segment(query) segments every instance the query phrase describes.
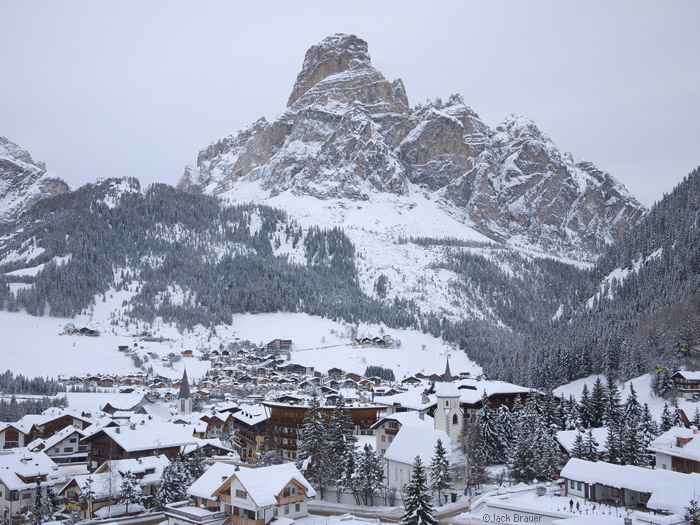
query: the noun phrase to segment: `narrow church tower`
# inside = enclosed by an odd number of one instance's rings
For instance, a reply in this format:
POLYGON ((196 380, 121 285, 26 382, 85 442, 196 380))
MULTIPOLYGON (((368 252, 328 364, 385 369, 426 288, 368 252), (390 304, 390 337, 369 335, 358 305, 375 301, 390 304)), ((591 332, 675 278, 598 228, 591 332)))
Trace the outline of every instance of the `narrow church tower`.
POLYGON ((458 445, 463 423, 463 413, 460 404, 460 399, 461 393, 455 383, 436 383, 436 392, 437 404, 434 416, 435 426, 436 430, 441 430, 448 434, 455 445, 458 445))
POLYGON ((181 384, 177 400, 177 414, 191 414, 192 410, 192 402, 190 392, 189 383, 186 371, 186 368, 185 368, 181 382, 181 384))

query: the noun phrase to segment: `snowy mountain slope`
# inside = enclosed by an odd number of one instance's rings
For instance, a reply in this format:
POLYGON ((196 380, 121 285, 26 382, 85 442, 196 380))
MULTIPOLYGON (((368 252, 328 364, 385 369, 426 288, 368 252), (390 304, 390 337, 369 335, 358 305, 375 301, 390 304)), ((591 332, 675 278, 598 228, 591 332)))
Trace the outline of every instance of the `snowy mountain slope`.
POLYGON ((352 202, 371 201, 375 193, 387 193, 411 199, 415 194, 410 185, 422 188, 446 215, 458 210, 457 219, 493 240, 505 240, 552 253, 590 261, 604 247, 636 223, 646 210, 617 181, 588 162, 574 162, 570 154, 563 153, 527 118, 512 116, 494 130, 485 125, 457 94, 444 103, 440 100, 410 109, 402 81, 389 82, 371 65, 366 42, 352 35, 332 35, 308 51, 285 110, 270 123, 263 118, 244 131, 218 141, 200 152, 195 166, 187 166, 178 187, 183 189, 211 194, 246 194, 251 183, 265 191, 268 198, 288 191, 295 196, 309 195, 322 199, 342 198, 352 202))
POLYGON ((16 144, 3 137, 0 137, 0 224, 8 224, 25 211, 30 209, 39 200, 69 191, 68 185, 54 174, 47 172, 44 164, 33 160, 28 152, 16 144))

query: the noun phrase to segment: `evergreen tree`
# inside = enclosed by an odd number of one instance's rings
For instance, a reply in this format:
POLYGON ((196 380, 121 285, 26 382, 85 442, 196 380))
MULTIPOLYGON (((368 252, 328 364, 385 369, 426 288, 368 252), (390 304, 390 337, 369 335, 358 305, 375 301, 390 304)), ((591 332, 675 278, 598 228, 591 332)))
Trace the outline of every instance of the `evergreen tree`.
POLYGON ((157 509, 162 510, 167 505, 174 502, 183 500, 187 498, 186 492, 189 485, 189 477, 186 469, 179 457, 173 462, 164 468, 163 471, 160 484, 154 496, 154 505, 157 509))
POLYGON ((691 425, 698 429, 700 429, 700 409, 696 408, 693 417, 691 421, 691 425))
POLYGON ((573 445, 571 453, 571 458, 585 459, 585 452, 583 435, 580 430, 576 435, 573 445))
POLYGON ((426 476, 422 462, 419 456, 415 456, 410 479, 405 492, 404 499, 404 508, 405 512, 399 523, 402 525, 435 525, 439 522, 433 517, 433 508, 430 503, 430 495, 428 491, 426 476))
POLYGON ((32 508, 32 517, 31 521, 32 525, 41 525, 45 522, 44 513, 44 505, 42 496, 41 491, 41 486, 40 481, 38 476, 37 478, 35 492, 34 504, 32 508))
POLYGON ((564 430, 573 430, 583 426, 578 405, 572 393, 568 400, 564 402, 564 430))
POLYGON ((648 465, 648 460, 645 440, 637 420, 633 420, 622 426, 621 445, 621 463, 629 465, 644 466, 648 465))
POLYGON ((332 474, 335 481, 341 479, 347 455, 354 453, 357 441, 357 438, 353 432, 354 425, 345 407, 345 401, 341 394, 338 399, 329 421, 327 434, 328 446, 328 452, 331 456, 332 474))
POLYGON ((674 427, 686 427, 684 422, 683 417, 681 410, 678 405, 678 401, 676 397, 673 400, 673 409, 671 413, 671 425, 674 427))
MULTIPOLYGON (((355 474, 357 461, 356 459, 357 453, 354 451, 346 456, 344 465, 343 474, 340 483, 342 489, 353 494, 355 501, 359 506, 361 502, 360 497, 360 488, 356 485, 357 478, 355 474)), ((338 502, 340 498, 338 494, 338 502)))
POLYGON ((301 434, 301 443, 298 448, 297 459, 297 467, 304 472, 305 477, 318 488, 322 500, 328 482, 332 481, 332 471, 334 466, 330 464, 330 459, 327 452, 328 446, 326 427, 318 398, 315 391, 310 401, 309 407, 302 423, 301 434))
POLYGON ((697 499, 693 498, 685 509, 684 516, 685 523, 688 525, 700 525, 700 504, 697 499))
POLYGON ((604 424, 609 426, 620 422, 621 417, 620 396, 616 383, 612 375, 608 375, 607 378, 605 392, 604 424))
POLYGON ((638 421, 641 416, 642 412, 642 407, 638 400, 638 398, 632 382, 630 382, 630 392, 626 400, 623 410, 623 419, 626 423, 632 421, 638 421))
POLYGON ((483 450, 488 463, 498 463, 503 462, 505 450, 504 435, 503 431, 499 428, 498 421, 494 410, 489 405, 488 397, 484 389, 481 400, 482 407, 479 411, 479 414, 476 422, 481 434, 483 450))
POLYGON ((460 465, 464 472, 464 477, 467 483, 467 488, 478 488, 487 481, 487 473, 486 469, 487 463, 483 449, 483 445, 481 439, 481 434, 477 426, 469 423, 468 418, 464 418, 461 435, 460 460, 460 465))
POLYGON ((58 500, 51 486, 47 486, 46 491, 46 495, 43 502, 43 506, 42 513, 46 521, 54 521, 54 515, 58 508, 58 500))
POLYGON ((506 405, 501 405, 498 410, 497 419, 497 425, 502 434, 503 452, 504 459, 512 441, 515 429, 512 413, 506 405))
POLYGON ((579 406, 579 412, 580 424, 585 428, 589 428, 593 426, 594 417, 593 412, 593 407, 591 398, 588 387, 586 383, 584 383, 579 406))
POLYGON ((612 422, 607 428, 606 448, 608 456, 608 463, 618 464, 622 463, 622 446, 620 432, 620 424, 616 422, 612 422))
POLYGON ((438 496, 439 504, 442 505, 442 493, 452 487, 452 478, 450 472, 450 466, 446 450, 443 445, 441 439, 438 438, 435 449, 435 454, 432 459, 430 468, 431 470, 431 489, 438 492, 438 496))
POLYGON ((584 440, 583 449, 583 455, 581 459, 584 459, 590 461, 598 461, 598 454, 597 443, 593 435, 592 429, 588 429, 584 440))
POLYGON ((90 519, 92 518, 92 505, 95 498, 95 493, 92 487, 93 483, 93 479, 89 476, 81 488, 80 503, 86 505, 87 511, 87 518, 90 519))
POLYGON ((365 505, 374 505, 374 496, 381 486, 383 479, 383 470, 380 459, 369 444, 365 444, 363 451, 359 456, 357 464, 354 473, 354 486, 365 505))
POLYGON ((139 483, 135 476, 131 471, 128 471, 124 474, 120 489, 120 495, 118 501, 118 503, 125 505, 125 513, 128 515, 129 505, 140 505, 142 501, 141 490, 139 483))
POLYGON ((519 481, 529 482, 535 479, 549 479, 555 472, 559 463, 558 452, 558 447, 554 438, 555 428, 547 428, 538 410, 537 393, 531 392, 526 405, 519 417, 516 426, 515 436, 508 455, 507 465, 513 478, 519 481))
POLYGON ((664 407, 661 416, 660 426, 659 429, 661 433, 667 432, 669 430, 673 427, 673 417, 669 408, 668 403, 664 403, 664 407))
POLYGON ((605 419, 606 401, 605 389, 599 376, 595 382, 591 394, 591 417, 590 426, 597 428, 602 426, 605 419))
POLYGON ((192 483, 202 476, 206 470, 204 453, 201 448, 198 448, 182 460, 190 482, 192 483))
POLYGON ((11 525, 10 517, 9 512, 9 508, 5 507, 2 512, 2 516, 0 516, 0 525, 11 525))

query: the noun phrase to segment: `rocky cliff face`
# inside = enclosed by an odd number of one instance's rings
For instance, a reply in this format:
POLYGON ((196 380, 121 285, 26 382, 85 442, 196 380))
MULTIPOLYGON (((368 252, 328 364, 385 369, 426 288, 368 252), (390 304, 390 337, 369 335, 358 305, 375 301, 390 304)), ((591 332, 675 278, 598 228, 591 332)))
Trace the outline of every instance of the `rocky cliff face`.
POLYGON ((0 225, 8 223, 14 220, 22 213, 28 210, 39 200, 70 191, 68 185, 61 179, 46 171, 45 165, 41 162, 35 162, 27 151, 5 138, 0 136, 0 225))
POLYGON ((457 96, 410 108, 401 79, 390 82, 371 65, 367 43, 353 35, 333 35, 308 50, 284 112, 271 123, 263 118, 238 135, 227 137, 200 151, 196 166, 187 166, 178 187, 213 194, 238 191, 246 183, 257 183, 272 196, 288 191, 320 198, 369 199, 374 192, 387 192, 408 197, 417 186, 464 212, 464 217, 481 232, 494 239, 510 240, 550 251, 581 251, 593 254, 638 221, 646 210, 615 179, 586 162, 575 162, 569 153, 563 153, 527 118, 512 116, 492 130, 457 96))

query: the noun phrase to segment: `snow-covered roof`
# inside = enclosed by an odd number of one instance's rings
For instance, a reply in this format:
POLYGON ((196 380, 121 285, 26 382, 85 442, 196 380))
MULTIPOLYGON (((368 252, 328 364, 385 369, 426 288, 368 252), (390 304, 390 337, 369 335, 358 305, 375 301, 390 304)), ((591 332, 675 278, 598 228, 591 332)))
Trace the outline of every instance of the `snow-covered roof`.
POLYGON ((434 394, 428 395, 428 403, 423 403, 423 395, 426 389, 425 385, 411 388, 405 392, 400 393, 389 396, 383 396, 375 398, 374 402, 377 404, 387 406, 399 405, 405 408, 415 410, 424 410, 436 405, 436 398, 434 394))
POLYGON ((103 499, 118 496, 120 492, 120 488, 123 480, 122 476, 117 472, 102 472, 76 476, 58 492, 59 497, 74 480, 81 492, 85 490, 88 485, 91 481, 91 488, 95 495, 95 499, 103 499))
POLYGON ((226 463, 216 462, 188 488, 187 493, 189 495, 205 499, 213 499, 213 494, 223 483, 234 475, 236 466, 226 463))
POLYGON ((695 493, 700 493, 700 474, 693 473, 689 474, 660 469, 653 469, 629 465, 619 465, 602 462, 593 462, 572 458, 561 471, 561 477, 591 484, 596 483, 612 487, 652 494, 646 505, 650 509, 681 513, 695 493))
POLYGON ((49 475, 53 473, 56 468, 56 464, 43 452, 31 452, 26 448, 16 448, 7 453, 0 454, 0 481, 10 490, 21 490, 34 485, 36 483, 26 484, 19 476, 23 478, 34 477, 38 475, 49 475))
POLYGON ((371 429, 375 429, 385 422, 390 420, 397 421, 402 426, 409 426, 423 428, 434 428, 434 418, 430 416, 424 415, 422 419, 420 415, 417 411, 410 410, 405 412, 399 412, 381 417, 377 422, 370 427, 371 429))
POLYGON ((458 387, 458 385, 452 382, 443 382, 437 384, 435 393, 437 397, 460 397, 461 393, 458 387))
POLYGON ((454 382, 461 392, 460 399, 460 404, 474 405, 480 403, 482 397, 485 390, 488 397, 496 395, 513 395, 528 394, 531 389, 502 381, 486 380, 479 380, 472 378, 468 378, 454 382))
POLYGON ((132 428, 124 426, 105 428, 101 430, 126 451, 132 452, 144 450, 177 447, 196 443, 197 439, 193 437, 195 426, 160 422, 150 422, 149 424, 137 425, 132 428))
POLYGON ((239 406, 240 410, 233 414, 233 418, 249 425, 255 425, 265 421, 269 418, 264 406, 258 405, 243 404, 239 406))
POLYGON ((431 459, 434 454, 437 441, 441 439, 443 446, 449 451, 453 445, 451 440, 447 434, 443 431, 430 428, 420 428, 408 426, 402 426, 384 454, 384 459, 412 465, 416 456, 420 456, 424 465, 429 464, 431 459))
POLYGON ((663 453, 672 456, 689 459, 696 461, 700 461, 700 434, 695 430, 682 427, 673 427, 653 440, 648 447, 650 451, 663 453), (677 438, 684 440, 690 439, 690 441, 677 447, 677 438))
MULTIPOLYGON (((580 430, 566 430, 556 432, 556 438, 560 445, 565 449, 568 454, 571 454, 574 446, 574 442, 579 431, 580 430)), ((596 450, 599 454, 603 453, 607 450, 605 446, 608 431, 607 427, 602 427, 600 428, 594 428, 590 429, 596 444, 596 450)), ((585 440, 588 433, 588 429, 581 433, 584 440, 585 440)))
POLYGON ((166 456, 161 454, 157 456, 146 456, 139 458, 134 458, 108 461, 104 463, 94 472, 101 473, 109 471, 117 472, 123 475, 130 472, 136 475, 143 474, 143 477, 138 480, 140 486, 158 484, 162 475, 163 470, 171 463, 166 456), (153 472, 145 473, 151 470, 153 472))
POLYGON ((674 374, 675 375, 680 375, 684 378, 688 380, 696 381, 700 380, 700 371, 679 371, 674 374))
POLYGON ((293 480, 305 487, 305 492, 308 497, 313 497, 316 493, 310 484, 293 463, 284 463, 286 464, 268 466, 259 468, 241 468, 235 475, 235 476, 251 497, 258 507, 263 507, 277 504, 276 496, 293 480))

